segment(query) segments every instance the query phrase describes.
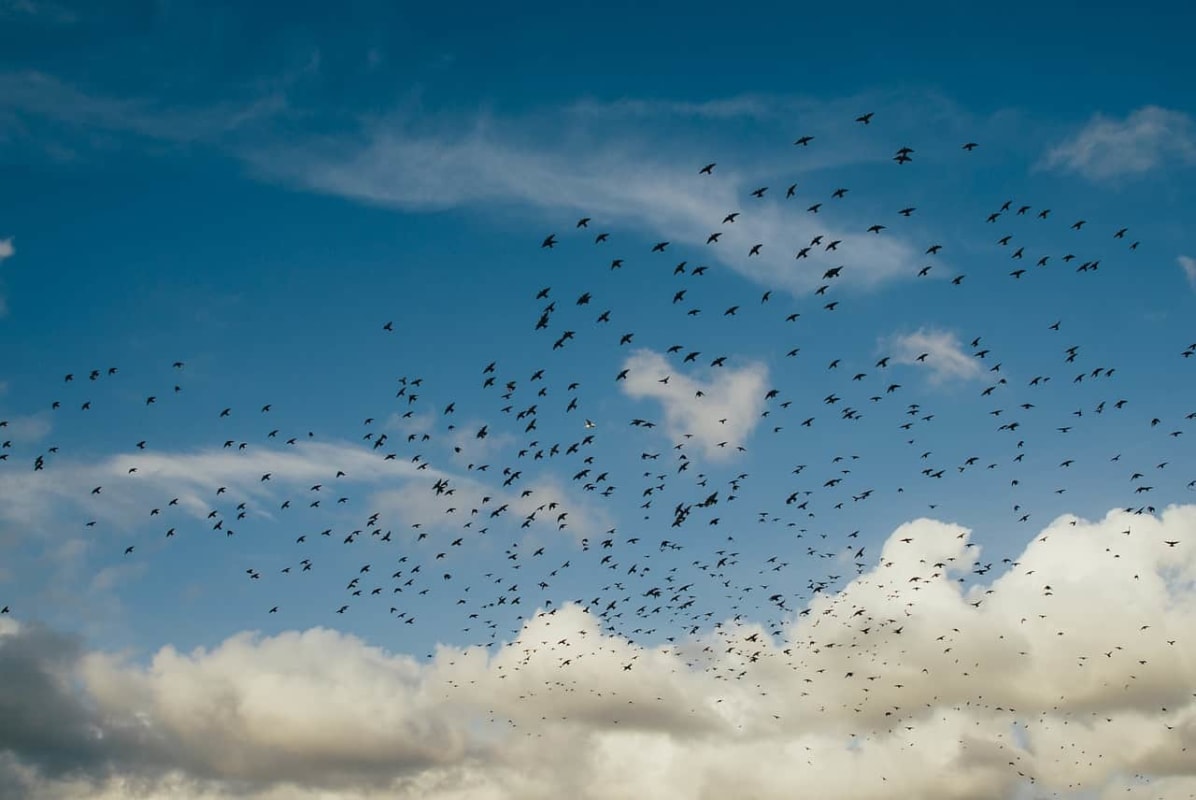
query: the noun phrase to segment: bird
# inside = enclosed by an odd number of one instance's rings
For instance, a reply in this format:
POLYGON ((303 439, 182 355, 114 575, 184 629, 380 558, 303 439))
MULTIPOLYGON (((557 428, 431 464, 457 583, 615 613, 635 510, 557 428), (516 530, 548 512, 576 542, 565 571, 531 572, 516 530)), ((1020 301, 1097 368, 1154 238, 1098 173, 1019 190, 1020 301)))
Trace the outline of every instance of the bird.
MULTIPOLYGON (((18 417, 0 447, 0 479, 50 495, 63 536, 101 544, 114 524, 128 538, 87 555, 106 576, 158 575, 181 559, 218 582, 231 565, 253 580, 221 595, 227 611, 275 614, 289 627, 403 621, 404 642, 443 641, 425 689, 440 697, 514 694, 491 712, 492 723, 523 729, 536 719, 520 709, 623 726, 704 707, 643 694, 656 673, 684 672, 712 708, 731 709, 730 725, 748 731, 796 718, 816 733, 822 718, 862 754, 876 741, 915 742, 925 721, 953 713, 965 726, 990 717, 1034 731, 1060 721, 1085 731, 1098 721, 1073 692, 1089 684, 1107 700, 1156 682, 1184 641, 1149 609, 1120 609, 1139 637, 1113 624, 1076 638, 1065 608, 1086 602, 1099 612, 1101 587, 1158 583, 1154 564, 1179 565, 1191 549, 1164 509, 1196 488, 1183 440, 1196 411, 1182 406, 1196 345, 1174 340, 1175 324, 1110 325, 1103 311, 1139 269, 1123 229, 1057 225, 1099 197, 1049 215, 1050 175, 1019 187, 1034 206, 938 191, 1000 167, 1000 141, 977 160, 950 157, 956 145, 914 132, 892 158, 909 166, 897 181, 873 161, 810 172, 813 221, 770 202, 730 211, 728 171, 694 195, 692 166, 657 174, 648 198, 632 185, 622 207, 600 185, 561 183, 532 210, 612 251, 595 259, 564 232, 560 255, 507 270, 534 249, 534 237, 465 272, 390 277, 359 292, 365 325, 326 323, 318 304, 301 308, 315 351, 294 337, 262 335, 274 316, 241 315, 235 360, 244 372, 219 373, 215 351, 187 369, 152 354, 116 373, 73 360, 105 343, 100 338, 19 372, 22 384, 44 371, 45 389, 11 404, 54 420, 45 432, 18 417), (992 692, 992 663, 1012 673, 1046 663, 1054 692, 1037 704, 992 692), (1092 523, 1064 515, 1063 501, 1094 485, 1114 511, 1092 523), (1091 550, 1091 590, 1056 571, 1077 545, 1091 550), (992 557, 983 526, 962 530, 976 511, 1013 532, 992 557), (989 267, 1008 252, 1043 269, 1013 269, 1014 286, 989 267), (1011 628, 985 626, 1007 603, 1009 586, 1021 586, 1011 628), (903 330, 874 310, 887 302, 926 326, 903 330), (1047 267, 1076 260, 1090 274, 1103 258, 1111 282, 1047 267), (789 674, 793 690, 778 700, 775 677, 789 674), (1165 369, 1169 394, 1144 390, 1165 369), (841 216, 869 202, 881 215, 841 216), (645 203, 682 203, 682 216, 645 203), (1155 353, 1124 369, 1125 353, 1155 353), (131 558, 143 532, 158 538, 131 558), (483 670, 454 669, 478 654, 483 670), (593 220, 618 208, 603 232, 593 220), (946 265, 959 252, 974 266, 946 265), (313 600, 296 606, 282 590, 313 600)), ((1069 748, 1034 750, 1036 775, 1061 767, 1077 783, 1110 752, 1101 737, 1071 737, 1069 748)), ((769 185, 799 187, 762 150, 747 190, 762 201, 769 185)), ((991 761, 1029 774, 1024 748, 997 736, 991 761)), ((1143 726, 1183 716, 1139 708, 1143 726)), ((887 137, 888 116, 863 135, 887 137)), ((129 603, 132 620, 157 606, 129 603)), ((527 739, 555 729, 544 719, 527 739)))

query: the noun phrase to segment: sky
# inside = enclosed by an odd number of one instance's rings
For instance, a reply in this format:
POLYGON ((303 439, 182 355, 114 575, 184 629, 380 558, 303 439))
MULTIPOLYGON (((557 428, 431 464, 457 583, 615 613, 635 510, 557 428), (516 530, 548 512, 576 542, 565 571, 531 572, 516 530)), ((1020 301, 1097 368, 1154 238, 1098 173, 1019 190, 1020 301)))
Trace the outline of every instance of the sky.
POLYGON ((1190 798, 1196 796, 1196 246, 1196 109, 1192 106, 1191 13, 1160 2, 1129 8, 1073 3, 935 4, 522 4, 518 7, 156 1, 0 0, 0 800, 92 798, 299 799, 774 798, 1190 798))

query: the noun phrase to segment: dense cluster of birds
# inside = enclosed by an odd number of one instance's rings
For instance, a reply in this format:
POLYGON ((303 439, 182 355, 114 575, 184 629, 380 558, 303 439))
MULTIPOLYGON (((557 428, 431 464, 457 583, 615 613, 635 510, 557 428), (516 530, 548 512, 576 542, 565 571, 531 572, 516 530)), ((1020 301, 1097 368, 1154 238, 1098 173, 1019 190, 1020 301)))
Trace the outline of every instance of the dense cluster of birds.
MULTIPOLYGON (((593 282, 575 293, 551 284, 527 287, 527 352, 543 354, 543 366, 516 375, 498 354, 476 365, 477 396, 444 398, 420 376, 399 376, 393 396, 362 422, 360 448, 395 466, 397 477, 422 495, 402 514, 362 507, 351 468, 329 462, 325 476, 281 497, 264 486, 280 484, 271 470, 256 476, 259 487, 217 486, 199 510, 188 496, 161 495, 138 511, 159 527, 154 538, 131 533, 114 551, 115 560, 166 557, 163 542, 204 531, 235 543, 242 526, 280 524, 299 532, 276 549, 277 564, 242 564, 244 579, 266 585, 319 572, 327 546, 370 547, 328 602, 325 623, 363 611, 386 613, 402 626, 418 626, 426 614, 461 623, 461 636, 495 649, 534 616, 550 617, 571 602, 635 645, 661 648, 725 681, 751 681, 760 661, 781 659, 806 676, 811 694, 825 681, 886 681, 886 669, 871 657, 873 643, 897 637, 917 614, 920 588, 960 569, 942 560, 885 588, 885 607, 828 607, 810 629, 810 639, 774 649, 763 641, 811 612, 811 600, 859 577, 877 560, 847 515, 881 497, 918 494, 934 510, 945 483, 978 475, 1009 502, 1014 521, 1028 524, 1034 515, 1021 484, 1059 482, 1049 492, 1063 494, 1067 471, 1079 459, 1099 459, 1124 475, 1121 503, 1131 515, 1154 514, 1156 488, 1196 490, 1196 465, 1182 448, 1196 411, 1177 417, 1154 413, 1119 393, 1118 370, 1069 337, 1066 318, 1025 321, 1056 370, 1014 379, 1001 349, 980 333, 963 340, 985 377, 976 449, 956 459, 927 444, 939 416, 955 410, 902 401, 915 368, 940 356, 932 348, 915 355, 841 353, 826 362, 816 391, 806 396, 766 386, 759 411, 719 406, 703 426, 716 430, 733 414, 760 414, 758 439, 776 438, 785 453, 799 453, 780 493, 753 492, 754 475, 740 468, 750 442, 735 434, 710 444, 729 457, 706 460, 690 430, 666 442, 671 425, 651 412, 619 421, 585 397, 598 370, 578 368, 567 356, 581 341, 623 360, 644 338, 621 324, 619 301, 633 291, 651 299, 657 319, 764 315, 785 331, 800 330, 812 315, 849 313, 853 295, 839 288, 852 256, 845 241, 816 234, 792 254, 794 268, 822 277, 808 299, 748 288, 710 310, 699 303, 701 281, 718 268, 702 263, 703 249, 727 246, 719 241, 775 188, 763 184, 711 223, 705 243, 625 242, 586 215, 538 240, 544 258, 591 259, 598 269, 560 280, 593 282), (1050 466, 1026 467, 1027 458, 1065 445, 1038 446, 1045 437, 1108 437, 1107 453, 1085 447, 1050 466), (852 452, 867 417, 867 436, 896 438, 912 454, 904 462, 868 465, 868 456, 852 452), (844 675, 824 675, 812 653, 834 646, 854 649, 858 666, 844 675), (1132 464, 1101 425, 1115 416, 1135 445, 1132 464), (454 564, 488 559, 483 584, 463 585, 454 564), (837 425, 819 444, 798 438, 837 425), (742 627, 763 613, 765 633, 742 627)), ((1061 263, 1080 275, 1118 267, 1141 247, 1125 226, 1093 232, 1083 217, 1010 199, 996 203, 976 222, 1008 256, 1008 279, 1021 281, 1061 263), (1021 225, 1057 223, 1068 242, 1050 253, 1021 240, 1021 225)), ((283 431, 270 423, 274 401, 250 408, 213 407, 214 445, 232 454, 281 450, 323 440, 312 430, 283 431)), ((660 344, 669 370, 644 376, 624 360, 606 377, 615 387, 637 379, 663 387, 699 372, 713 380, 737 361, 719 332, 704 329, 684 327, 702 342, 660 344)), ((546 692, 573 692, 570 667, 593 653, 584 635, 565 631, 524 652, 524 663, 548 658, 558 669, 546 692)), ((108 365, 64 374, 54 413, 89 412, 100 384, 122 380, 119 368, 108 365)), ((79 504, 92 509, 142 477, 138 456, 155 452, 149 440, 129 441, 127 475, 89 488, 79 504)), ((62 453, 54 444, 27 453, 4 440, 0 469, 52 472, 62 453)), ((838 187, 827 196, 801 199, 798 183, 780 189, 800 214, 825 215, 864 188, 838 187)), ((187 365, 180 359, 162 372, 172 376, 137 402, 156 410, 186 388, 187 365)), ((928 240, 911 280, 940 278, 943 243, 928 240)), ((880 238, 919 210, 909 204, 859 231, 880 238)), ((1006 557, 1000 565, 978 561, 952 580, 969 581, 1020 565, 1006 557)), ((906 145, 894 148, 891 169, 913 170, 920 152, 906 145)), ((1176 369, 1196 364, 1195 342, 1174 347, 1176 369)), ((774 354, 778 363, 797 363, 806 345, 786 344, 774 354)), ((903 713, 873 717, 878 731, 905 725, 903 713)), ((1135 659, 1128 645, 1089 657, 1135 659)), ((285 603, 264 599, 260 614, 285 614, 285 603)), ((754 241, 740 257, 757 259, 771 243, 754 241)), ((937 286, 964 287, 967 273, 953 272, 937 286)), ((882 121, 867 112, 855 120, 875 133, 882 121)), ((816 149, 819 137, 802 134, 792 146, 816 149)), ((700 409, 707 398, 699 380, 689 401, 700 409)), ((693 165, 699 176, 715 176, 718 162, 693 165)), ((395 335, 395 321, 378 321, 378 336, 395 335)), ((19 598, 5 598, 2 613, 18 613, 19 598)), ((963 159, 982 145, 969 140, 959 145, 963 159)), ((1167 538, 1157 548, 1189 547, 1193 543, 1167 538)), ((939 636, 949 653, 953 631, 939 636)))

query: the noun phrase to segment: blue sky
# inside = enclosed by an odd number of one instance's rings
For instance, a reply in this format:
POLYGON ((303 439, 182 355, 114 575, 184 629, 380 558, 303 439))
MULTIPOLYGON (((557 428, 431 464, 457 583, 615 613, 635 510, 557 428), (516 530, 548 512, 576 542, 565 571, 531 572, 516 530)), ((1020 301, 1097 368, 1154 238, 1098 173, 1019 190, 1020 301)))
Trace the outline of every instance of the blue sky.
POLYGON ((1191 20, 1161 3, 1153 11, 1043 4, 644 9, 610 4, 496 8, 115 2, 98 12, 66 1, 0 0, 0 421, 0 673, 25 690, 0 697, 18 723, 0 729, 1 771, 22 796, 190 796, 507 797, 558 796, 584 773, 590 797, 717 792, 760 753, 816 748, 815 763, 750 788, 763 798, 812 780, 830 797, 923 796, 1029 797, 1037 785, 1076 798, 1128 789, 1187 797, 1196 772, 1158 727, 1196 737, 1184 627, 1193 617, 1196 249, 1191 233, 1196 137, 1185 48, 1191 20), (854 673, 883 662, 878 681, 936 666, 920 689, 939 721, 900 712, 930 756, 889 770, 906 746, 882 717, 853 725, 854 673), (1079 663, 1123 645, 1120 633, 1149 625, 1151 674, 1108 673, 1101 686, 1150 685, 1150 691, 1081 689, 1056 638, 1105 605, 1106 636, 1080 634, 1079 663), (1042 754, 1097 707, 1119 722, 1071 745, 1117 763, 1110 773, 1042 754), (1014 630, 1064 710, 1004 676, 1014 630), (583 754, 529 777, 525 737, 551 737, 583 754), (575 677, 542 625, 600 639, 575 677), (24 713, 63 676, 55 736, 42 741, 24 713), (937 657, 943 630, 996 672, 981 679, 937 657), (385 752, 346 754, 330 741, 329 730, 377 734, 385 752), (200 719, 215 687, 242 700, 238 721, 200 719), (263 767, 196 743, 205 736, 238 741, 263 767), (834 777, 848 763, 871 764, 890 786, 834 777), (813 707, 778 663, 842 704, 813 707), (640 660, 659 680, 631 693, 621 668, 640 660), (828 662, 817 620, 858 653, 828 662), (575 692, 618 700, 571 705, 551 688, 567 677, 575 692), (662 705, 614 727, 624 697, 662 705), (1119 562, 1126 526, 1155 536, 1119 562), (769 646, 762 668, 743 643, 755 625, 769 646), (286 711, 305 737, 261 734, 286 711), (1028 745, 1008 745, 1009 725, 1034 720, 1028 745), (983 726, 975 754, 955 749, 966 726, 983 726), (338 693, 356 710, 335 715, 317 699, 338 693), (1061 629, 1028 635, 1017 620, 1038 617, 1061 629), (913 614, 906 640, 874 638, 913 614), (1124 741, 1151 741, 1140 756, 1124 756, 1124 741), (889 568, 910 570, 903 586, 886 583, 889 568), (745 686, 782 698, 766 709, 745 686), (106 746, 67 731, 104 730, 106 746), (523 674, 511 695, 503 668, 523 674))

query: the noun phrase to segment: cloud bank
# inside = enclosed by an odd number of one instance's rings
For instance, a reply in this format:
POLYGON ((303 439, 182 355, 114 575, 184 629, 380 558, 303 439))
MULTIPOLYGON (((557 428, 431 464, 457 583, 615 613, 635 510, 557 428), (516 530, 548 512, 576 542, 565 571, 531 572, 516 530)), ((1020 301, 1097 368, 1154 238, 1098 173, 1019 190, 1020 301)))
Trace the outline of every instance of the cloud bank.
POLYGON ((79 640, 28 623, 0 620, 0 781, 10 797, 496 798, 746 797, 789 798, 795 786, 815 787, 828 800, 914 796, 933 799, 1018 797, 1022 788, 1176 798, 1186 796, 1196 778, 1196 542, 1196 506, 1182 506, 1156 517, 1116 511, 1095 523, 1066 516, 1053 521, 992 583, 963 589, 956 578, 970 571, 980 556, 965 527, 922 518, 892 532, 874 564, 838 593, 818 595, 808 610, 771 632, 745 618, 729 620, 704 637, 648 647, 604 632, 597 619, 575 605, 536 615, 500 650, 442 648, 422 662, 323 627, 265 637, 249 631, 187 654, 166 646, 142 664, 117 654, 89 652, 79 640))

